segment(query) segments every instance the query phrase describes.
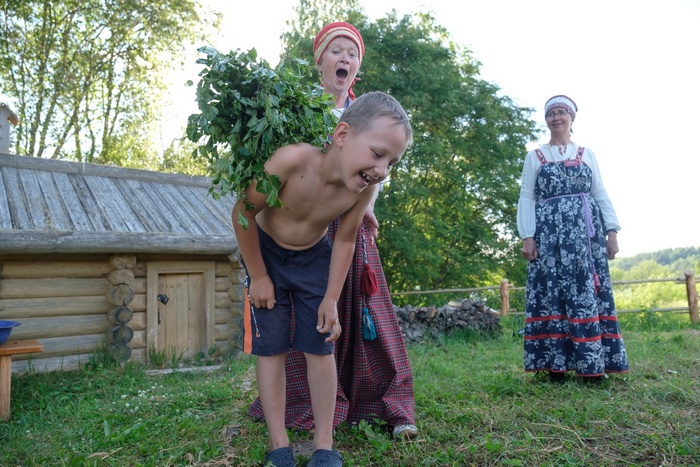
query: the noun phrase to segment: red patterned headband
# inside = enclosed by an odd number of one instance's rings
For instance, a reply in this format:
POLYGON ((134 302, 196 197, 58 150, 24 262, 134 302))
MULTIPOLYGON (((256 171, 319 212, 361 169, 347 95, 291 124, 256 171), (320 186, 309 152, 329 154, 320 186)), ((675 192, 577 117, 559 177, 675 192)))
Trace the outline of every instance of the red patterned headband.
POLYGON ((319 63, 323 54, 332 40, 338 37, 346 37, 355 42, 359 49, 359 60, 361 64, 365 49, 362 37, 358 30, 353 26, 346 22, 334 22, 324 27, 317 35, 314 41, 313 47, 315 62, 319 63))

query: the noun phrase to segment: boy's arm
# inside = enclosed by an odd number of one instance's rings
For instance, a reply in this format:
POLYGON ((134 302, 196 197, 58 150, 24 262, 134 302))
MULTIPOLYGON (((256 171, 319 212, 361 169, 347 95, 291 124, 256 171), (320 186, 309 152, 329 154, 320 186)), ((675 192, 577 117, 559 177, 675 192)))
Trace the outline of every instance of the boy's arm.
POLYGON ((232 221, 238 245, 250 279, 248 294, 250 303, 257 308, 273 308, 275 303, 274 286, 267 273, 260 249, 256 216, 266 205, 265 197, 256 191, 256 184, 252 183, 246 190, 246 199, 256 207, 251 210, 246 210, 245 203, 240 199, 236 201, 232 210, 232 221), (245 229, 238 222, 239 211, 247 220, 249 225, 245 229))
POLYGON ((373 197, 377 186, 372 186, 363 191, 363 195, 354 206, 343 214, 334 238, 329 277, 327 288, 318 312, 317 330, 322 333, 332 332, 330 336, 325 340, 332 343, 339 338, 341 330, 337 318, 337 304, 350 268, 355 250, 357 233, 368 205, 373 197))
MULTIPOLYGON (((245 202, 237 200, 232 211, 232 221, 241 253, 250 279, 248 294, 250 302, 254 307, 272 309, 276 303, 274 286, 267 272, 260 248, 256 215, 264 209, 274 209, 267 206, 266 196, 256 190, 256 182, 252 182, 246 189, 245 194, 247 201, 255 207, 250 210, 245 210, 245 202), (248 226, 245 230, 238 222, 238 215, 239 211, 248 220, 248 226)), ((280 181, 280 191, 285 186, 290 173, 292 173, 299 164, 299 156, 300 152, 297 145, 289 145, 277 150, 265 164, 264 168, 267 173, 276 175, 280 181)))

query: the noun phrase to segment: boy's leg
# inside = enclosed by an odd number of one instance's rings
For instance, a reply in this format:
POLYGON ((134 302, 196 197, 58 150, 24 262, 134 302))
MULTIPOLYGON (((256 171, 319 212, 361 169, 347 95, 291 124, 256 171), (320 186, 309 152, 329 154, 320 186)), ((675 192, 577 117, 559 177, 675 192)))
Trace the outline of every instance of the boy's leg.
POLYGON ((337 388, 337 374, 334 354, 320 355, 305 353, 307 362, 308 380, 315 426, 314 439, 314 449, 322 449, 331 450, 333 445, 333 425, 337 388))
POLYGON ((272 450, 289 446, 289 440, 285 425, 285 398, 286 386, 284 366, 286 353, 272 356, 258 356, 256 373, 258 390, 268 431, 269 442, 272 450))

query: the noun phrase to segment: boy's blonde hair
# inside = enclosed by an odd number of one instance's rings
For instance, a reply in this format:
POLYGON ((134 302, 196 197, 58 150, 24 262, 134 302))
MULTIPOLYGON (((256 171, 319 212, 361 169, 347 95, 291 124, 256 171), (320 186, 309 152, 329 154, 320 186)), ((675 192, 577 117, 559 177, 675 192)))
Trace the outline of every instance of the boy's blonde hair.
POLYGON ((388 117, 394 120, 395 124, 402 126, 405 131, 409 146, 413 140, 413 134, 409 119, 405 111, 399 102, 392 96, 383 92, 376 91, 364 94, 352 102, 343 112, 339 122, 344 122, 357 131, 362 132, 370 128, 376 120, 382 117, 388 117))

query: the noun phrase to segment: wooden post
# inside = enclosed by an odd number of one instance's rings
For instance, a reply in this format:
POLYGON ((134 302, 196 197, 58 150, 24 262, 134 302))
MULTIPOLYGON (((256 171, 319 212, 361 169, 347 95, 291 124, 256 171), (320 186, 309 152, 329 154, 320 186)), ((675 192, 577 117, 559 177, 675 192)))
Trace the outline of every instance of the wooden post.
POLYGON ((700 319, 698 309, 698 295, 696 285, 694 271, 687 270, 689 271, 685 271, 687 296, 689 311, 690 319, 692 324, 696 324, 700 323, 700 319))
POLYGON ((9 153, 10 143, 10 124, 15 127, 19 121, 17 115, 4 103, 0 103, 0 153, 9 153))
POLYGON ((510 308, 509 299, 509 289, 508 285, 509 283, 508 279, 502 279, 500 286, 501 310, 501 316, 507 316, 510 308))

